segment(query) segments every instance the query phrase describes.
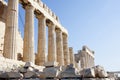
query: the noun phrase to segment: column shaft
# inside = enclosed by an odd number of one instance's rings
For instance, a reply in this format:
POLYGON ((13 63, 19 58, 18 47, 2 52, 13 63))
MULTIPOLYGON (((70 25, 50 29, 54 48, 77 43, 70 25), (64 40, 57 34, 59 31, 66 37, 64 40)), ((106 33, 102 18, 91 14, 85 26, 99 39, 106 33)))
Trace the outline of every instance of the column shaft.
POLYGON ((63 44, 62 31, 59 29, 57 29, 56 32, 56 44, 57 50, 56 48, 57 52, 56 50, 57 54, 57 61, 59 66, 65 65, 64 64, 64 59, 63 48, 63 44))
POLYGON ((42 66, 43 66, 46 61, 45 52, 46 54, 46 20, 45 16, 41 15, 37 15, 38 21, 38 49, 37 62, 36 64, 42 66))
POLYGON ((89 54, 88 53, 86 54, 87 56, 86 60, 87 58, 87 68, 89 68, 89 61, 90 63, 89 58, 89 54))
POLYGON ((17 37, 16 33, 17 35, 18 25, 18 6, 19 0, 8 0, 8 7, 7 11, 6 26, 5 32, 4 45, 4 53, 3 51, 4 55, 3 53, 4 57, 11 59, 13 59, 17 60, 17 37))
POLYGON ((86 61, 86 68, 88 68, 88 53, 86 51, 85 55, 86 61))
POLYGON ((64 64, 66 65, 70 64, 70 58, 68 45, 68 38, 67 34, 63 34, 63 47, 64 59, 64 64))
POLYGON ((56 48, 55 35, 55 25, 51 23, 52 24, 48 25, 48 62, 56 62, 56 48))
POLYGON ((24 39, 23 55, 23 61, 27 62, 28 61, 35 63, 34 62, 34 56, 35 58, 34 49, 34 8, 31 6, 26 6, 25 9, 26 10, 25 17, 25 26, 24 39))
POLYGON ((69 47, 69 51, 70 57, 70 64, 73 64, 74 66, 74 57, 73 48, 71 47, 69 47))
POLYGON ((89 56, 89 66, 92 67, 92 58, 93 57, 89 56))
POLYGON ((93 66, 95 66, 95 62, 93 57, 92 59, 93 63, 93 66))

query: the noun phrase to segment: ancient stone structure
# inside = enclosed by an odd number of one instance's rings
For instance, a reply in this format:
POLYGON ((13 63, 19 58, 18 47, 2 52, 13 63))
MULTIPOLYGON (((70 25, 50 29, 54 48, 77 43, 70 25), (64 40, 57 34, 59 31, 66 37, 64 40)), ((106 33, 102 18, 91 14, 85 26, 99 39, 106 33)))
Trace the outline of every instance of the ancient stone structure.
POLYGON ((75 54, 75 61, 78 63, 80 60, 81 68, 86 69, 84 68, 89 68, 95 66, 94 61, 94 51, 90 50, 87 46, 83 46, 82 50, 78 51, 78 54, 75 54))
MULTIPOLYGON (((17 60, 24 60, 22 61, 27 62, 29 61, 35 63, 34 44, 34 14, 38 20, 38 50, 36 60, 36 64, 42 66, 47 62, 58 62, 58 65, 61 66, 70 64, 70 57, 68 45, 68 33, 66 29, 59 23, 59 20, 57 16, 44 4, 43 4, 41 0, 27 0, 29 1, 23 0, 8 0, 8 6, 7 4, 4 0, 0 0, 1 4, 1 15, 0 13, 1 19, 4 15, 4 17, 1 21, 1 23, 3 19, 5 19, 3 23, 0 24, 5 26, 4 27, 3 29, 5 29, 3 33, 5 32, 5 34, 2 34, 3 40, 0 41, 3 43, 4 40, 4 47, 5 48, 1 47, 1 54, 6 58, 17 60), (21 36, 19 36, 21 40, 20 44, 22 44, 23 45, 19 45, 18 38, 18 16, 19 12, 18 7, 19 1, 22 5, 25 11, 25 21, 24 36, 24 40, 22 40, 21 36), (48 54, 47 58, 45 55, 46 55, 46 29, 48 27, 48 54), (19 46, 18 45, 22 47, 19 49, 23 49, 19 52, 17 52, 18 47, 15 46, 19 46), (18 56, 17 58, 17 53, 22 53, 18 56), (4 14, 5 12, 6 16, 4 14), (5 8, 2 8, 3 7, 5 8), (4 36, 6 37, 3 37, 4 36)), ((2 46, 2 44, 0 45, 2 46)), ((73 53, 72 54, 73 56, 73 53)))
POLYGON ((17 44, 17 40, 16 35, 17 37, 18 23, 18 4, 19 0, 10 0, 12 1, 8 1, 7 15, 6 22, 5 34, 4 41, 4 52, 3 50, 4 55, 3 53, 4 57, 11 59, 13 59, 17 60, 17 46, 16 48, 17 44))
POLYGON ((68 46, 68 33, 66 29, 59 23, 59 20, 57 16, 44 4, 39 0, 30 0, 28 1, 24 0, 20 0, 20 2, 22 5, 25 11, 25 21, 24 36, 24 40, 22 40, 21 36, 17 36, 20 35, 18 30, 18 8, 19 0, 8 0, 8 6, 7 3, 3 0, 1 0, 0 7, 1 5, 0 25, 4 26, 2 33, 1 39, 0 39, 2 44, 1 45, 2 47, 0 47, 1 53, 6 58, 17 60, 22 60, 25 62, 32 62, 40 66, 44 66, 44 64, 50 65, 53 66, 57 65, 62 66, 72 64, 78 69, 83 68, 88 68, 94 66, 94 55, 92 51, 85 46, 84 45, 83 49, 76 54, 74 56, 73 48, 68 46), (34 53, 34 14, 38 21, 38 51, 36 55, 36 57, 34 53), (46 48, 46 28, 48 28, 48 48, 46 48), (46 57, 46 49, 48 49, 48 54, 46 57), (3 48, 3 41, 4 42, 4 50, 3 48), (15 47, 18 46, 20 47, 15 47))
MULTIPOLYGON (((7 18, 6 20, 7 16, 6 18, 7 14, 7 3, 3 1, 0 0, 0 55, 3 56, 3 52, 4 40, 5 29, 6 25, 6 22, 7 18)), ((22 55, 23 51, 23 40, 21 36, 19 31, 17 30, 16 34, 17 36, 16 35, 17 45, 16 43, 17 52, 16 50, 17 56, 19 53, 22 57, 23 53, 22 55)), ((8 35, 8 37, 9 37, 9 36, 8 35)), ((9 42, 9 41, 8 40, 8 42, 9 42)))
POLYGON ((73 48, 68 46, 68 33, 66 29, 59 23, 59 20, 57 16, 44 4, 43 4, 41 0, 8 0, 8 5, 4 0, 0 0, 0 80, 7 79, 12 79, 18 80, 16 79, 24 80, 28 79, 37 80, 42 79, 46 80, 46 78, 50 77, 54 78, 52 80, 62 79, 67 78, 66 80, 77 80, 77 78, 81 79, 82 78, 86 80, 88 79, 95 80, 94 78, 101 80, 106 80, 106 78, 109 80, 107 72, 102 68, 104 67, 99 66, 93 67, 95 66, 94 61, 94 52, 89 49, 88 47, 84 46, 83 46, 82 50, 79 51, 78 54, 74 54, 73 48), (25 19, 24 38, 23 40, 18 30, 18 18, 19 12, 18 8, 20 2, 25 11, 25 19), (34 20, 35 16, 38 20, 38 47, 37 54, 34 53, 34 20), (46 46, 46 28, 48 28, 48 48, 46 46), (48 53, 47 57, 45 52, 49 52, 48 53), (17 61, 17 60, 21 60, 22 61, 17 61), (47 49, 49 50, 47 51, 45 50, 47 49), (100 79, 103 78, 105 78, 104 79, 100 79))
POLYGON ((70 59, 70 64, 73 64, 75 67, 75 62, 73 49, 72 47, 69 47, 69 51, 70 59))

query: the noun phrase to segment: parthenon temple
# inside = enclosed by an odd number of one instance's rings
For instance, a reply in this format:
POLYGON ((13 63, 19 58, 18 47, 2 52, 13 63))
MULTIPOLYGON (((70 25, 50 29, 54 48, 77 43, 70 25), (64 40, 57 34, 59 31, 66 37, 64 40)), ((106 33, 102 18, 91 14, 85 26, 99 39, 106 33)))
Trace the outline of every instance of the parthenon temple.
MULTIPOLYGON (((36 64, 37 65, 42 66, 46 63, 58 64, 60 66, 68 65, 77 63, 75 60, 74 51, 73 53, 73 48, 68 46, 68 31, 60 24, 59 19, 55 14, 55 13, 50 10, 41 0, 8 0, 8 3, 3 0, 0 0, 0 25, 1 35, 0 33, 1 41, 0 39, 1 48, 1 52, 0 54, 4 56, 6 58, 16 60, 21 60, 25 62, 31 62, 36 64), (25 11, 25 16, 24 39, 22 39, 21 35, 18 30, 18 25, 19 7, 19 3, 20 3, 25 11), (38 42, 37 53, 35 56, 34 49, 34 15, 38 20, 38 42), (46 48, 46 25, 48 28, 48 48, 46 48), (48 54, 46 57, 46 49, 48 49, 48 54), (18 56, 21 55, 21 58, 18 56)), ((83 68, 87 67, 94 66, 94 64, 90 65, 88 61, 86 60, 94 62, 94 54, 90 53, 88 50, 84 50, 81 52, 78 53, 83 53, 82 56, 84 55, 85 56, 86 54, 86 57, 81 58, 82 63, 81 68, 83 65, 83 68), (84 64, 87 62, 89 64, 84 64), (85 60, 82 59, 84 58, 85 60)))
MULTIPOLYGON (((74 48, 69 46, 68 39, 68 33, 67 29, 65 29, 60 22, 59 18, 55 14, 52 10, 47 7, 41 0, 10 0, 4 1, 6 0, 0 0, 0 63, 0 71, 4 69, 6 67, 6 71, 8 68, 8 67, 4 66, 2 63, 9 65, 9 67, 14 68, 13 67, 13 66, 18 64, 22 65, 28 62, 29 63, 29 67, 28 64, 26 64, 24 68, 26 69, 26 65, 27 65, 27 68, 32 66, 31 63, 35 65, 35 67, 38 66, 36 67, 42 70, 40 71, 44 71, 45 75, 51 75, 51 69, 53 70, 53 74, 55 70, 56 71, 56 67, 57 65, 57 70, 61 70, 62 77, 67 77, 63 75, 62 74, 63 74, 67 72, 67 68, 63 68, 66 67, 71 67, 69 68, 68 69, 68 73, 72 74, 69 71, 69 69, 74 72, 77 68, 78 71, 90 68, 90 72, 92 70, 95 65, 94 59, 95 59, 94 55, 94 51, 90 50, 87 46, 83 46, 82 50, 79 50, 75 55, 74 48), (19 30, 19 6, 20 4, 25 11, 24 26, 24 36, 23 38, 19 30), (35 45, 34 36, 35 38, 34 32, 37 31, 38 31, 37 50, 36 55, 35 52, 35 48, 34 43, 35 45), (39 21, 37 22, 38 26, 38 30, 35 29, 34 30, 35 25, 34 27, 35 22, 34 19, 35 18, 39 21), (62 71, 61 69, 62 66, 62 71)), ((93 73, 91 73, 92 77, 94 77, 93 73)), ((1 75, 0 73, 0 77, 1 79, 1 75)), ((24 77, 27 77, 24 75, 23 73, 24 77)), ((22 69, 21 73, 22 71, 24 72, 22 69)), ((27 72, 25 73, 26 75, 27 73, 27 72)), ((56 73, 57 75, 57 72, 55 72, 56 73)))

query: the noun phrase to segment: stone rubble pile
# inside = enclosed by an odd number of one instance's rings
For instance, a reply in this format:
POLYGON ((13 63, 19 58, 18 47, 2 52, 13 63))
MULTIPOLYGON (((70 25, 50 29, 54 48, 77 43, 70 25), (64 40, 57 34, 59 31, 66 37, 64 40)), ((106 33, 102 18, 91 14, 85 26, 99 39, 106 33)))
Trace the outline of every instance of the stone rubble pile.
MULTIPOLYGON (((12 70, 8 72, 2 71, 0 71, 0 80, 5 79, 15 79, 28 80, 33 79, 31 80, 43 79, 48 80, 45 78, 50 78, 50 79, 52 78, 53 80, 56 79, 62 79, 64 80, 64 78, 69 78, 69 79, 65 79, 67 80, 71 80, 70 79, 71 78, 82 78, 84 80, 88 80, 86 79, 91 80, 116 80, 114 79, 109 79, 108 76, 107 72, 106 72, 102 66, 98 66, 100 65, 90 68, 81 70, 81 71, 76 70, 73 66, 73 64, 67 65, 66 67, 64 66, 48 66, 44 67, 44 68, 39 66, 39 68, 37 67, 36 69, 36 66, 30 62, 25 62, 27 63, 23 66, 17 69, 12 69, 12 70)), ((71 79, 74 80, 79 80, 77 79, 71 79)))
POLYGON ((0 74, 0 80, 3 79, 26 79, 37 78, 41 77, 41 73, 44 67, 39 67, 41 66, 37 67, 36 68, 36 64, 35 66, 34 64, 30 62, 26 62, 26 63, 23 67, 16 69, 10 69, 12 70, 8 72, 4 71, 1 71, 0 74), (39 69, 38 70, 38 68, 39 68, 39 69))
POLYGON ((20 61, 18 61, 10 59, 0 56, 0 71, 7 72, 8 72, 21 68, 19 67, 23 67, 25 64, 24 62, 20 61))
POLYGON ((73 64, 69 64, 71 65, 67 65, 67 67, 62 71, 60 73, 58 77, 62 78, 67 77, 79 77, 80 75, 78 71, 73 67, 73 64))
POLYGON ((108 74, 107 73, 102 66, 98 65, 99 66, 95 66, 91 68, 83 69, 84 70, 80 71, 81 77, 92 78, 104 78, 108 77, 108 74))

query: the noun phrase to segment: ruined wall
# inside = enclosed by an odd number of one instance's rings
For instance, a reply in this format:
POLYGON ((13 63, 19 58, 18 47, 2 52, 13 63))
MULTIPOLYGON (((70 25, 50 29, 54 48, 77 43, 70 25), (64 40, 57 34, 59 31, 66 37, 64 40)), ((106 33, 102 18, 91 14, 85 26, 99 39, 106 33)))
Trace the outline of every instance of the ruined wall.
POLYGON ((0 54, 4 53, 3 52, 3 48, 4 40, 5 26, 6 18, 5 20, 6 14, 7 7, 5 5, 7 4, 5 3, 0 2, 0 54))

